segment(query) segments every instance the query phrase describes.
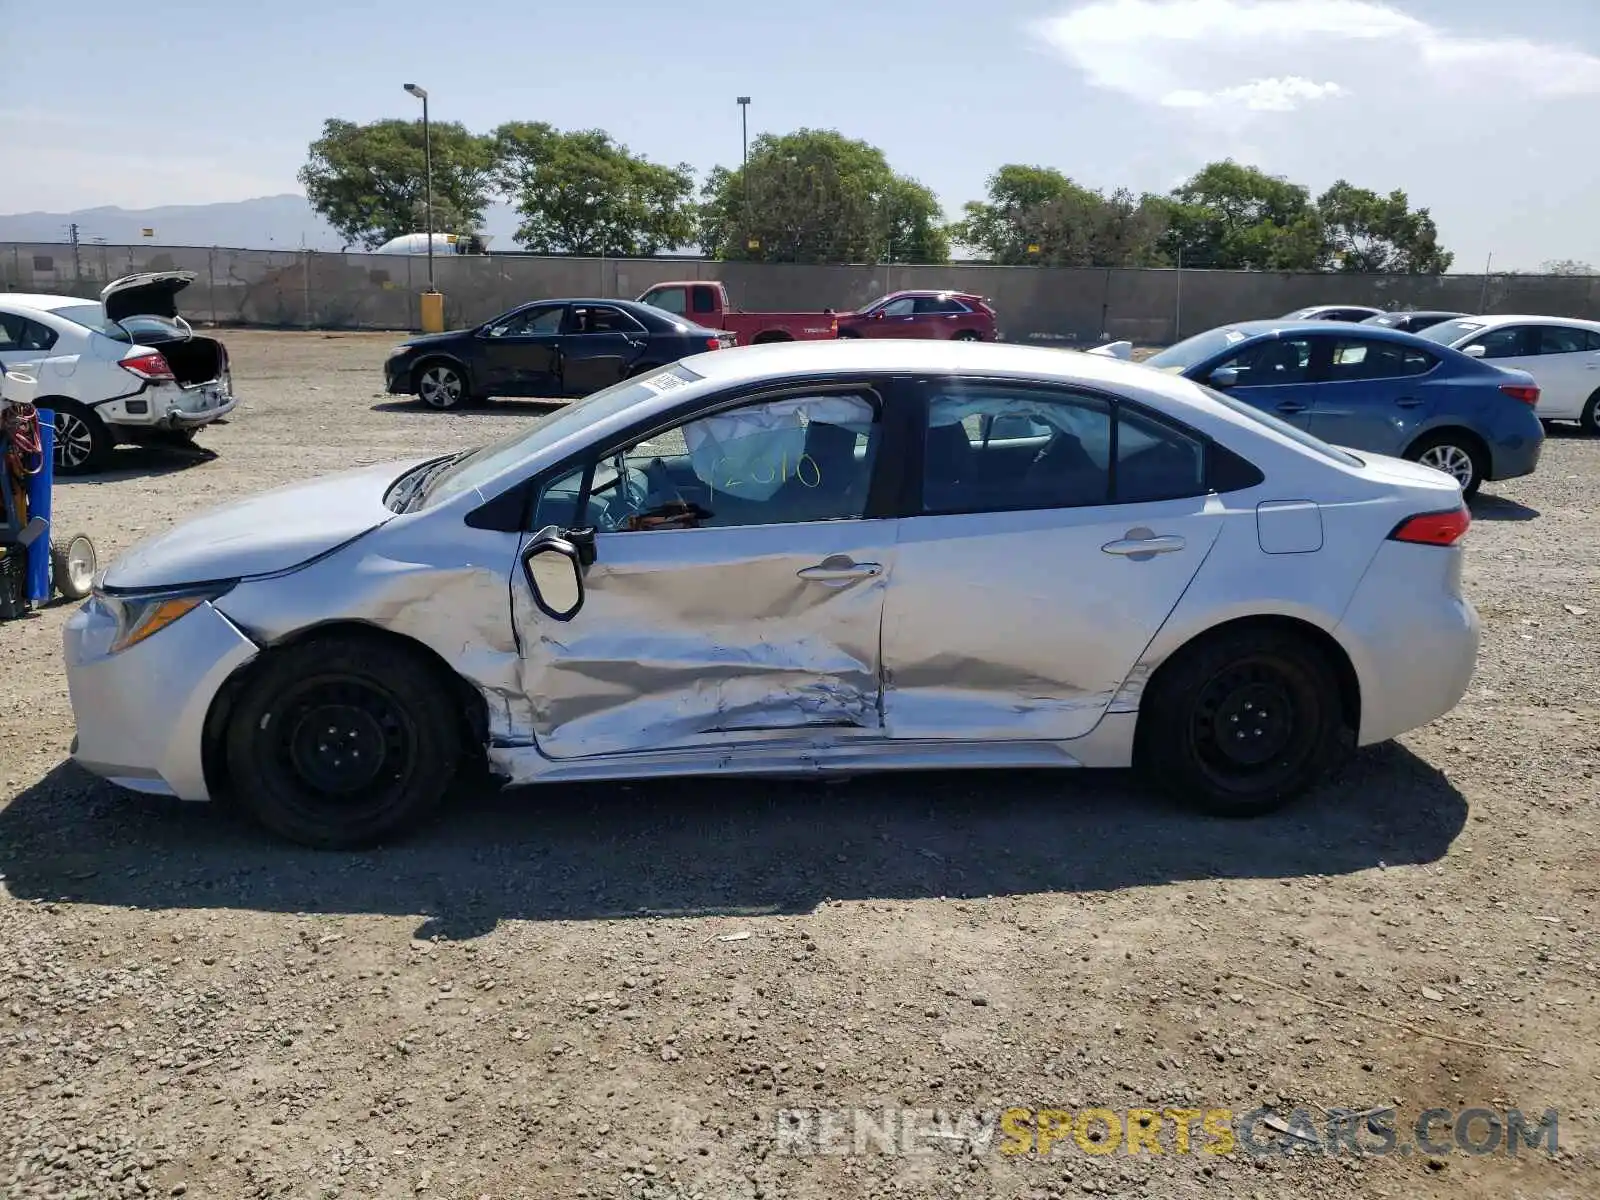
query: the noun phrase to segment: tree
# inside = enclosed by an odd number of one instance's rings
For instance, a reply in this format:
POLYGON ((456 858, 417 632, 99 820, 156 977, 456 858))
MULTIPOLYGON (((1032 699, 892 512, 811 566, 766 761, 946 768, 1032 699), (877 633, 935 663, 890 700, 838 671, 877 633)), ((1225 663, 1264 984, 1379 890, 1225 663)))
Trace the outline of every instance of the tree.
POLYGON ((1166 215, 1161 207, 1122 189, 1109 196, 1081 186, 1054 168, 1009 163, 994 173, 987 182, 988 201, 966 203, 964 220, 953 227, 954 237, 999 264, 1038 263, 1057 266, 1106 267, 1158 265, 1162 260, 1156 243, 1165 229, 1166 215))
MULTIPOLYGON (((311 205, 342 236, 369 249, 427 226, 427 173, 422 122, 391 119, 361 125, 338 119, 326 120, 321 136, 310 145, 308 161, 298 174, 311 205)), ((434 230, 471 234, 480 228, 490 195, 491 148, 488 141, 458 123, 431 124, 434 230)))
POLYGON ((936 196, 916 181, 894 173, 880 149, 829 130, 802 129, 786 135, 762 134, 752 143, 747 169, 713 168, 702 190, 701 237, 703 250, 712 257, 773 262, 947 262, 949 248, 936 196))
POLYGON ((1354 273, 1442 274, 1449 269, 1454 256, 1439 247, 1436 226, 1427 208, 1411 211, 1405 191, 1395 190, 1384 196, 1339 180, 1317 200, 1331 253, 1339 271, 1354 273))
POLYGON ((696 235, 696 208, 692 200, 695 173, 687 163, 669 167, 636 155, 601 130, 562 132, 542 122, 514 122, 500 126, 493 134, 496 184, 515 207, 521 219, 514 240, 527 249, 542 253, 628 257, 647 257, 688 244, 696 235))
POLYGON ((1230 159, 1209 164, 1165 199, 1148 198, 1151 203, 1164 209, 1168 225, 1161 247, 1172 260, 1186 267, 1304 271, 1322 269, 1328 257, 1321 217, 1306 188, 1230 159))
POLYGON ((1538 273, 1542 275, 1571 277, 1600 275, 1600 269, 1584 261, 1569 259, 1545 261, 1541 266, 1538 273))

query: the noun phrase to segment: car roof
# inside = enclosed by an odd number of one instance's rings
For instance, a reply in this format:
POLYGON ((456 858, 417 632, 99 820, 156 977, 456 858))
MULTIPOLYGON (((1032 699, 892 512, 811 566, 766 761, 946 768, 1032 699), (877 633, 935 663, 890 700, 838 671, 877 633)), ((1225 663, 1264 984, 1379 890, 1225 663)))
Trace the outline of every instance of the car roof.
POLYGON ((41 311, 50 311, 69 306, 98 303, 98 301, 84 297, 43 294, 0 292, 0 304, 8 304, 41 311))
POLYGON ((1487 327, 1496 327, 1514 324, 1546 324, 1600 330, 1600 321, 1556 316, 1524 314, 1494 314, 1492 315, 1468 315, 1462 318, 1487 327))
POLYGON ((1288 333, 1324 333, 1346 337, 1355 336, 1370 337, 1414 344, 1417 335, 1383 326, 1346 322, 1309 319, 1277 319, 1242 322, 1218 327, 1218 329, 1236 331, 1251 337, 1288 333))
POLYGON ((686 368, 720 386, 760 381, 768 377, 861 373, 992 374, 1068 384, 1099 385, 1154 392, 1176 402, 1195 403, 1205 398, 1191 383, 1132 362, 1065 349, 987 342, 923 339, 822 339, 747 346, 698 354, 682 360, 686 368))

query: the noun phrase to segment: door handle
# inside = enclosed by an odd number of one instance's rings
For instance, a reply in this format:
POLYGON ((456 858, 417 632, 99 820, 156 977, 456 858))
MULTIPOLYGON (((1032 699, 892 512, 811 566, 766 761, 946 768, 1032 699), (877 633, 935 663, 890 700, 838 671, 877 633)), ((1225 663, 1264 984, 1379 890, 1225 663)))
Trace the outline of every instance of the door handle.
POLYGON ((1296 402, 1283 402, 1276 407, 1278 412, 1290 414, 1296 414, 1305 411, 1306 405, 1296 402))
POLYGON ((1176 535, 1149 535, 1142 537, 1131 536, 1106 543, 1102 548, 1105 553, 1127 557, 1142 557, 1184 550, 1186 543, 1185 539, 1176 535))
POLYGON ((1418 407, 1423 403, 1420 399, 1408 396, 1400 398, 1396 401, 1398 407, 1407 408, 1413 408, 1418 407))
POLYGON ((833 556, 819 564, 798 570, 797 575, 801 580, 829 583, 843 583, 858 579, 876 577, 882 573, 882 565, 878 563, 859 563, 842 556, 833 556))

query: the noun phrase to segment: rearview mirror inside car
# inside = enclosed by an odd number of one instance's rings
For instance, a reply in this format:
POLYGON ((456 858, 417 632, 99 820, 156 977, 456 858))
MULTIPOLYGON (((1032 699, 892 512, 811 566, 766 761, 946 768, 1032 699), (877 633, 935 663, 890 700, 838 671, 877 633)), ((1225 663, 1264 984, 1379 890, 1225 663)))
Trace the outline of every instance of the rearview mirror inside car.
POLYGON ((535 602, 542 612, 556 620, 569 621, 583 605, 584 589, 580 552, 571 542, 559 537, 540 537, 533 542, 523 558, 524 571, 535 602))
POLYGON ((1486 354, 1486 347, 1481 343, 1467 346, 1463 349, 1463 353, 1474 358, 1483 358, 1486 354))
POLYGON ((1212 372, 1209 378, 1209 382, 1214 388, 1225 389, 1235 386, 1238 382, 1239 374, 1237 368, 1225 367, 1212 372))

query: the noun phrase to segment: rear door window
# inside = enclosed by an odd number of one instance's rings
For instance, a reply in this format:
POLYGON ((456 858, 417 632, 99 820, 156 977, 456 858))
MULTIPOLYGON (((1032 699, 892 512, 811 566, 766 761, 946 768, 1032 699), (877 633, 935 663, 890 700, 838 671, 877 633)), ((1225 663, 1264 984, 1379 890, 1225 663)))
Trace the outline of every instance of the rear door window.
POLYGON ((718 309, 716 294, 713 289, 706 287, 693 288, 692 301, 692 311, 696 314, 715 314, 718 309))
POLYGON ((50 350, 58 339, 56 332, 41 323, 16 314, 0 313, 0 351, 25 352, 41 352, 50 350))
POLYGON ((1341 382, 1408 377, 1425 373, 1435 365, 1436 359, 1426 351, 1396 343, 1371 339, 1348 338, 1333 341, 1326 379, 1330 382, 1341 382))
POLYGON ((1537 327, 1538 341, 1538 354, 1542 356, 1588 352, 1589 340, 1585 330, 1574 328, 1548 325, 1537 327))

